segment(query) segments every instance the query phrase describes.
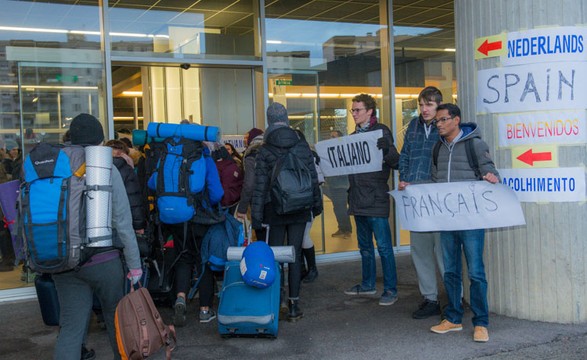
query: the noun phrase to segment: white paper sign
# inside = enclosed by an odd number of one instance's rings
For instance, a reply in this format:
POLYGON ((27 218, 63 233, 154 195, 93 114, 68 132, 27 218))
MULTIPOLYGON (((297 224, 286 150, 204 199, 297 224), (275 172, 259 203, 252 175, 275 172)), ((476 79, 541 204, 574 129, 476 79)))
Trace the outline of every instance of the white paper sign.
POLYGON ((499 145, 504 147, 520 145, 534 144, 560 144, 587 143, 587 130, 586 111, 582 109, 580 110, 568 110, 546 111, 527 113, 515 113, 498 115, 499 132, 499 145))
POLYGON ((557 168, 523 169, 500 169, 499 171, 501 178, 503 184, 508 186, 515 192, 520 202, 583 202, 586 198, 585 168, 580 167, 572 168, 557 168))
POLYGON ((245 149, 246 147, 244 143, 244 135, 222 135, 221 139, 222 143, 231 143, 239 153, 242 153, 245 149))
POLYGON ((564 109, 583 109, 587 101, 587 71, 587 62, 558 62, 554 63, 544 63, 495 68, 477 71, 477 113, 496 113, 564 109))
POLYGON ((315 144, 315 149, 320 158, 320 167, 326 177, 342 175, 382 171, 383 155, 382 151, 377 148, 377 140, 383 136, 382 130, 377 130, 364 133, 356 134, 322 141, 315 144))
POLYGON ((394 190, 390 192, 396 203, 396 211, 399 217, 401 227, 406 230, 415 231, 449 231, 479 229, 496 228, 521 225, 525 225, 524 215, 519 202, 514 192, 507 186, 500 184, 494 184, 484 181, 473 181, 469 182, 461 182, 411 185, 402 191, 394 190))

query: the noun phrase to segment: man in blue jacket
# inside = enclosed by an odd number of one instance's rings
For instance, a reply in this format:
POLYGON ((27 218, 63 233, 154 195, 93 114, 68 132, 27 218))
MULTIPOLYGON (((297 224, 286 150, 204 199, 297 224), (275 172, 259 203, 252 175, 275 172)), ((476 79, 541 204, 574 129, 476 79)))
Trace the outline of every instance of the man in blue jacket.
MULTIPOLYGON (((435 118, 437 108, 442 102, 442 93, 435 87, 425 87, 420 93, 418 99, 420 115, 411 120, 405 133, 403 146, 400 153, 399 168, 399 181, 398 190, 404 190, 409 184, 431 183, 432 149, 439 139, 438 131, 433 122, 435 118)), ((436 272, 436 263, 442 277, 444 273, 444 267, 442 259, 442 251, 438 232, 410 232, 410 251, 418 279, 419 288, 424 300, 412 314, 413 319, 424 319, 434 315, 441 315, 441 310, 438 298, 438 286, 436 272)))
MULTIPOLYGON (((472 319, 474 330, 473 338, 475 342, 487 342, 489 338, 488 333, 488 315, 487 284, 483 260, 484 242, 485 229, 445 231, 440 232, 445 270, 444 277, 444 283, 448 299, 448 305, 444 313, 445 319, 438 325, 431 327, 432 332, 443 334, 449 332, 462 330, 462 317, 464 312, 461 300, 462 288, 462 251, 465 255, 470 283, 470 305, 474 315, 472 319)), ((432 182, 455 182, 484 180, 494 184, 499 181, 499 175, 490 156, 488 145, 481 139, 476 123, 461 123, 461 111, 455 104, 443 104, 438 107, 435 120, 441 140, 437 161, 433 161, 432 174, 432 182), (479 169, 474 169, 469 163, 466 147, 466 141, 473 141, 473 150, 478 161, 479 169)))

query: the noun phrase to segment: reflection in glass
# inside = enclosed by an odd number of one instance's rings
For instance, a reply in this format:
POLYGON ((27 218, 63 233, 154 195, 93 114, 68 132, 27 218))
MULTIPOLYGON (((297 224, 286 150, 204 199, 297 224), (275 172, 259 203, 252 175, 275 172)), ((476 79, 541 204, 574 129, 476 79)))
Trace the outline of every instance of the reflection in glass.
POLYGON ((254 12, 253 0, 239 1, 216 0, 212 1, 182 2, 167 0, 145 0, 140 2, 129 0, 110 0, 109 5, 109 14, 112 55, 130 55, 138 53, 142 56, 157 56, 181 58, 216 57, 238 57, 253 58, 255 54, 255 38, 257 31, 255 27, 257 16, 254 12))

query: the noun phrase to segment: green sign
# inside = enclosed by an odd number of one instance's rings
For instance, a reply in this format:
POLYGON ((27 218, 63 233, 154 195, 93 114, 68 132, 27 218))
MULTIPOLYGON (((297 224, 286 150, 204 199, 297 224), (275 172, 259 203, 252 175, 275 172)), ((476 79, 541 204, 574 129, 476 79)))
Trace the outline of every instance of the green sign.
POLYGON ((275 80, 275 85, 281 86, 288 85, 292 85, 293 83, 293 81, 292 80, 282 79, 279 79, 275 80))
POLYGON ((78 82, 78 76, 76 75, 63 75, 59 74, 55 76, 56 80, 60 82, 64 82, 74 83, 78 82))

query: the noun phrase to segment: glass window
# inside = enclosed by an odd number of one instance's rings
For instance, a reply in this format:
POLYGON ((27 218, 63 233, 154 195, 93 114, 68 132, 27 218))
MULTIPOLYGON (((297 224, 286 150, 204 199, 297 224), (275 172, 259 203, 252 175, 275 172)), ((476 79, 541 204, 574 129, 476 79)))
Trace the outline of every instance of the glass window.
MULTIPOLYGON (((400 150, 404 140, 404 135, 410 120, 419 115, 417 98, 420 91, 426 86, 436 86, 442 93, 444 102, 457 102, 457 91, 455 57, 454 0, 442 0, 432 4, 394 5, 393 19, 395 75, 395 111, 396 145, 400 150)), ((409 232, 402 230, 400 236, 400 245, 409 245, 409 232)))
MULTIPOLYGON (((345 136, 354 131, 354 122, 348 109, 352 106, 351 100, 357 93, 369 93, 380 103, 382 96, 382 53, 381 34, 387 32, 387 27, 380 19, 379 0, 338 2, 326 1, 283 1, 269 2, 266 7, 266 45, 270 100, 282 103, 287 107, 291 126, 302 131, 310 143, 331 138, 335 134, 345 136)), ((349 241, 354 227, 353 220, 346 213, 346 188, 348 182, 346 177, 326 178, 324 189, 324 221, 317 217, 310 232, 317 249, 326 253, 356 250, 357 241, 349 241)))
POLYGON ((106 124, 103 105, 105 101, 99 99, 103 94, 103 64, 100 39, 100 10, 98 1, 84 1, 83 4, 46 1, 42 2, 0 0, 0 91, 3 95, 0 99, 0 132, 3 137, 20 141, 25 137, 21 133, 21 115, 22 117, 22 128, 35 133, 36 137, 52 141, 58 141, 61 134, 65 132, 68 125, 68 121, 80 112, 90 112, 100 119, 106 124), (19 92, 19 79, 22 86, 19 92))
POLYGON ((223 58, 252 60, 259 56, 255 51, 255 41, 259 31, 256 27, 258 17, 254 0, 237 1, 227 0, 207 0, 192 2, 182 2, 167 0, 146 0, 142 1, 124 0, 109 0, 109 15, 112 56, 127 56, 132 55, 165 57, 170 58, 223 58))
MULTIPOLYGON (((92 114, 101 120, 106 131, 104 69, 100 38, 100 14, 99 1, 45 1, 41 2, 0 0, 0 80, 0 138, 13 149, 4 162, 5 168, 21 160, 38 141, 45 141, 55 143, 60 142, 72 118, 82 112, 92 114)), ((23 273, 22 263, 8 271, 0 271, 0 290, 31 286, 34 280, 32 272, 23 273)), ((4 260, 13 259, 12 249, 2 246, 4 260)))

